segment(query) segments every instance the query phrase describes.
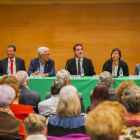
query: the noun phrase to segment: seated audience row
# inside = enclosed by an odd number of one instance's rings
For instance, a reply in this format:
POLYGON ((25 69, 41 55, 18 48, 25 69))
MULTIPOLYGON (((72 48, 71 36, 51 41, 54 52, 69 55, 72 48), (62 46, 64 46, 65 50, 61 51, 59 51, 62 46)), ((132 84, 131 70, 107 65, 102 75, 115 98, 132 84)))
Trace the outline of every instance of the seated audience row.
POLYGON ((15 90, 15 95, 16 95, 10 107, 10 109, 14 114, 17 118, 23 121, 24 121, 24 120, 30 113, 34 113, 33 108, 34 107, 26 105, 26 103, 25 99, 21 96, 20 97, 19 84, 17 78, 13 76, 4 76, 4 78, 3 76, 1 80, 0 78, 0 85, 1 85, 5 84, 10 86, 11 87, 15 90))
MULTIPOLYGON (((59 70, 61 71, 58 71, 56 75, 57 79, 56 81, 51 84, 51 92, 50 92, 46 94, 46 98, 47 100, 40 102, 38 106, 39 110, 39 113, 46 116, 50 114, 51 112, 55 112, 56 110, 59 99, 59 93, 62 87, 68 85, 70 85, 71 81, 70 77, 70 73, 68 71, 64 70, 59 70)), ((81 93, 77 92, 78 94, 79 100, 80 98, 81 108, 81 112, 85 112, 84 104, 83 101, 83 97, 81 93)))

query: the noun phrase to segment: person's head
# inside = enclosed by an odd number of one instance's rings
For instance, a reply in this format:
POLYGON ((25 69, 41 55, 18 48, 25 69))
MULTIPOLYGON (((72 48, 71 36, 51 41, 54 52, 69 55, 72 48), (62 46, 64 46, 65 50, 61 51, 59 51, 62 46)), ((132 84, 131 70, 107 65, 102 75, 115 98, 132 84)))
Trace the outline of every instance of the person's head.
POLYGON ((2 85, 0 85, 0 108, 10 108, 11 105, 16 95, 14 89, 8 85, 4 84, 2 85))
POLYGON ((96 106, 99 106, 97 105, 104 101, 106 100, 110 100, 110 94, 109 96, 108 86, 107 85, 102 83, 98 83, 95 87, 93 91, 93 93, 91 97, 91 103, 90 110, 94 109, 96 106))
POLYGON ((116 61, 120 61, 121 57, 121 53, 120 49, 116 48, 112 50, 111 55, 111 61, 114 61, 112 60, 116 61))
POLYGON ((140 111, 140 88, 136 86, 132 86, 127 88, 123 91, 122 102, 122 103, 125 107, 128 112, 133 113, 139 113, 140 111))
POLYGON ((10 45, 9 47, 8 45, 7 51, 7 55, 9 59, 13 59, 15 56, 16 51, 16 47, 14 45, 10 45))
POLYGON ((61 69, 63 70, 58 71, 56 75, 58 81, 59 80, 63 80, 65 85, 70 85, 70 74, 67 70, 61 69))
POLYGON ((49 61, 50 53, 48 48, 46 47, 39 47, 38 50, 38 55, 40 59, 40 61, 44 63, 44 62, 49 61))
POLYGON ((16 77, 20 85, 28 86, 28 75, 26 71, 18 71, 16 75, 16 77))
POLYGON ((119 103, 120 102, 114 101, 104 101, 100 104, 103 106, 105 106, 113 109, 118 113, 121 118, 122 122, 122 129, 125 124, 125 121, 126 119, 124 106, 119 103))
POLYGON ((36 114, 29 114, 27 118, 26 118, 24 122, 25 130, 27 134, 27 135, 38 134, 42 134, 46 135, 46 118, 44 116, 36 114))
POLYGON ((137 86, 136 85, 132 80, 128 81, 125 81, 121 83, 120 84, 117 89, 116 91, 116 95, 119 102, 122 103, 122 98, 121 100, 123 93, 123 91, 129 87, 133 86, 137 86))
POLYGON ((51 89, 50 90, 52 95, 56 95, 59 94, 62 87, 65 86, 63 80, 58 80, 54 81, 51 85, 51 89))
MULTIPOLYGON (((101 103, 95 109, 90 112, 89 113, 85 121, 86 132, 87 134, 91 139, 92 140, 118 140, 120 134, 123 127, 122 122, 122 120, 120 116, 119 110, 119 108, 117 112, 116 109, 115 111, 116 107, 115 108, 110 105, 108 105, 101 103)), ((124 120, 123 123, 124 124, 125 124, 124 120)), ((120 104, 117 105, 120 106, 120 104)), ((121 108, 123 107, 118 107, 121 108)))
POLYGON ((79 59, 83 57, 83 48, 82 44, 76 44, 73 48, 74 53, 75 57, 79 59))
POLYGON ((20 91, 19 90, 19 83, 16 77, 11 75, 12 76, 6 76, 8 75, 4 76, 0 79, 0 85, 1 85, 5 84, 10 86, 15 90, 15 94, 16 94, 15 98, 19 98, 20 91))
POLYGON ((73 86, 69 85, 65 86, 60 90, 60 97, 57 108, 57 115, 60 117, 69 117, 78 116, 81 112, 81 106, 80 101, 78 95, 77 89, 73 86))
POLYGON ((99 82, 102 83, 103 83, 108 85, 109 86, 107 87, 112 86, 113 82, 112 76, 110 72, 106 71, 102 72, 99 76, 99 82))

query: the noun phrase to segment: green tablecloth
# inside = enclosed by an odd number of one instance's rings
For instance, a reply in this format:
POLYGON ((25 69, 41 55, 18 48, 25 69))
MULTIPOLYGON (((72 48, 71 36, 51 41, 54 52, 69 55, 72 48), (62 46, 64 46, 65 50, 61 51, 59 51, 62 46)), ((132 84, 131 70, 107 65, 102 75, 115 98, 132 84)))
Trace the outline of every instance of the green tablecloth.
MULTIPOLYGON (((93 76, 85 76, 84 78, 76 79, 71 79, 71 85, 75 86, 77 88, 78 92, 82 93, 83 95, 84 100, 83 98, 83 100, 85 108, 86 109, 90 104, 90 99, 89 95, 91 90, 93 90, 96 85, 99 81, 98 79, 93 79, 93 76)), ((52 82, 56 80, 56 77, 48 77, 44 78, 37 79, 33 78, 29 78, 29 88, 32 90, 36 91, 40 93, 42 101, 43 100, 45 100, 45 97, 46 93, 50 91, 50 87, 52 82)), ((133 80, 139 87, 140 85, 140 79, 136 79, 134 78, 130 79, 130 77, 125 77, 121 78, 114 78, 114 82, 113 87, 116 88, 117 88, 120 83, 126 80, 133 80)))

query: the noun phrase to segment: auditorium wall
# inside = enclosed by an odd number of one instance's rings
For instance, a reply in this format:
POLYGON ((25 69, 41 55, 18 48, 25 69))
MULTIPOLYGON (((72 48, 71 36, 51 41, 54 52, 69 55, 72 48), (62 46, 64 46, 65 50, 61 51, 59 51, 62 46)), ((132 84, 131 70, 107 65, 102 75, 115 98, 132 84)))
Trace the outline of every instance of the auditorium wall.
POLYGON ((50 58, 55 61, 55 65, 56 71, 58 71, 65 68, 66 61, 74 56, 73 50, 73 46, 77 43, 81 43, 84 47, 84 57, 90 58, 92 60, 95 71, 98 75, 101 73, 103 64, 110 56, 112 49, 117 47, 121 49, 122 53, 122 57, 127 63, 129 67, 130 75, 132 75, 136 64, 140 62, 139 55, 140 57, 140 4, 93 4, 89 5, 0 5, 0 59, 7 57, 6 51, 8 45, 15 45, 17 49, 16 56, 24 59, 27 70, 31 59, 38 57, 37 52, 37 48, 41 46, 45 46, 49 48, 51 53, 50 58))

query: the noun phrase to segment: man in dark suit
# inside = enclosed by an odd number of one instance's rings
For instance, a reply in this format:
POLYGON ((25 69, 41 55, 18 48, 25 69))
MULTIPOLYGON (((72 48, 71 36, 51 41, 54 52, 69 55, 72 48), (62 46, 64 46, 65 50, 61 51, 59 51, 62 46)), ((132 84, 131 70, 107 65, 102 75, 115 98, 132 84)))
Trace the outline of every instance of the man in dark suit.
POLYGON ((16 57, 15 56, 16 51, 16 47, 12 45, 10 45, 9 47, 8 45, 7 51, 7 55, 8 57, 1 60, 0 61, 0 76, 4 75, 9 73, 13 75, 16 75, 16 72, 20 70, 25 70, 26 72, 25 64, 24 60, 20 58, 16 57))
POLYGON ((81 69, 83 66, 84 71, 84 75, 87 76, 92 76, 97 74, 95 73, 93 65, 91 60, 84 57, 83 56, 83 46, 80 44, 76 44, 73 49, 74 51, 75 58, 74 58, 67 60, 67 62, 65 68, 65 69, 69 71, 71 75, 81 75, 81 69))
POLYGON ((31 75, 31 74, 34 75, 41 75, 43 77, 51 76, 55 76, 55 73, 54 60, 50 59, 49 56, 50 58, 50 53, 48 48, 46 47, 39 47, 38 50, 38 54, 39 58, 32 59, 30 63, 29 69, 28 70, 28 74, 31 75))
POLYGON ((22 96, 25 100, 27 105, 34 106, 38 107, 38 104, 41 100, 40 95, 39 93, 35 91, 29 90, 28 85, 28 75, 26 71, 19 71, 16 75, 17 80, 19 81, 20 87, 19 86, 20 92, 20 96, 22 96))

